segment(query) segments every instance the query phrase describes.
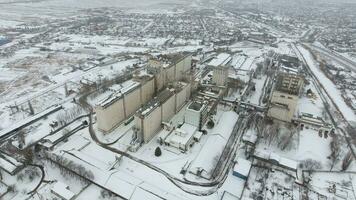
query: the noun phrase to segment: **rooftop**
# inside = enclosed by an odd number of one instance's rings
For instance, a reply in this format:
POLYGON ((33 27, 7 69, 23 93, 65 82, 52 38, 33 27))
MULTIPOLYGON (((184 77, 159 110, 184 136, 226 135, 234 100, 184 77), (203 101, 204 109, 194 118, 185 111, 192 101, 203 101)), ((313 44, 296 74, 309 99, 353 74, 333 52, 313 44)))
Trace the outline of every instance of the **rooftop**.
POLYGON ((277 76, 276 87, 275 85, 275 90, 293 95, 299 95, 299 93, 300 91, 304 81, 302 77, 298 75, 289 73, 281 73, 277 76))
POLYGON ((121 84, 117 84, 110 87, 110 90, 114 92, 105 98, 100 101, 97 105, 105 108, 109 106, 118 100, 122 98, 122 95, 130 92, 134 90, 141 85, 139 84, 141 83, 134 81, 130 80, 121 84))
POLYGON ((226 53, 222 53, 217 56, 217 57, 210 61, 211 62, 207 65, 218 67, 216 66, 221 66, 221 65, 223 66, 228 64, 232 59, 230 54, 226 53))
POLYGON ((202 103, 198 102, 194 101, 196 102, 192 102, 188 107, 188 109, 192 110, 199 111, 202 109, 203 105, 202 103))
POLYGON ((69 190, 67 185, 61 182, 56 182, 53 186, 51 190, 53 192, 57 195, 58 195, 66 200, 68 200, 72 199, 75 195, 72 191, 69 190))

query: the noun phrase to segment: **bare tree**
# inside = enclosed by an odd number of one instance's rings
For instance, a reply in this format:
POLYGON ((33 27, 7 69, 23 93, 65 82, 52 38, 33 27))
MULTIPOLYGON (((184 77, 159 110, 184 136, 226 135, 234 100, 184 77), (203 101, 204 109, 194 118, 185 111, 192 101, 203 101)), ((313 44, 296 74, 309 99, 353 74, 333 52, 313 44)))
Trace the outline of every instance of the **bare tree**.
POLYGON ((331 140, 329 147, 330 145, 330 149, 331 153, 329 157, 331 161, 331 169, 329 170, 333 169, 334 166, 339 159, 341 150, 340 145, 341 147, 341 141, 340 136, 336 135, 333 137, 332 138, 332 142, 331 140))
POLYGON ((351 164, 353 159, 352 153, 353 152, 349 151, 344 158, 342 164, 342 170, 347 170, 350 165, 351 164))
POLYGON ((311 159, 307 159, 302 161, 301 161, 299 165, 300 167, 301 168, 305 170, 315 170, 322 169, 322 164, 318 161, 311 159))

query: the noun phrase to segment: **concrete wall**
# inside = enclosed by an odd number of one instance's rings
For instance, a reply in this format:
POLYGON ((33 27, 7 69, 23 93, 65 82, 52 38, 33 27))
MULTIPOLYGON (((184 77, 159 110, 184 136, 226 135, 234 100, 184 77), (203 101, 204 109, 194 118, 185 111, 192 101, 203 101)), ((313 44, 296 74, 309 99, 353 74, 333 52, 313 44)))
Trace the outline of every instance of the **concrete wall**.
POLYGON ((121 122, 125 119, 124 110, 123 98, 114 103, 110 106, 106 108, 99 106, 96 107, 96 113, 97 119, 98 129, 104 131, 104 132, 108 132, 110 131, 121 122))
POLYGON ((168 68, 165 68, 166 76, 166 82, 169 83, 167 82, 171 82, 175 81, 175 66, 172 66, 168 68))
POLYGON ((149 142, 155 135, 160 128, 161 127, 162 117, 161 112, 161 108, 160 106, 156 108, 153 111, 143 119, 143 139, 145 143, 149 142))
POLYGON ((165 79, 166 75, 165 72, 161 72, 155 75, 155 90, 156 92, 161 90, 165 85, 165 81, 166 77, 165 79))
POLYGON ((181 80, 185 72, 184 65, 184 60, 181 60, 183 61, 177 63, 176 66, 176 75, 175 79, 177 80, 181 80))
POLYGON ((176 63, 176 77, 175 77, 178 81, 182 79, 184 74, 189 71, 191 67, 191 64, 192 56, 187 56, 187 57, 180 61, 181 62, 176 63))
POLYGON ((128 117, 134 113, 141 105, 140 93, 140 89, 138 88, 129 93, 124 95, 124 100, 126 112, 126 117, 128 117))
POLYGON ((146 103, 151 99, 152 99, 154 92, 154 79, 152 79, 148 81, 142 85, 141 90, 141 104, 145 104, 146 103))
POLYGON ((186 109, 186 112, 184 117, 185 119, 185 123, 190 124, 197 127, 200 127, 201 113, 198 111, 193 110, 189 109, 186 109))
POLYGON ((163 103, 161 107, 162 107, 162 121, 168 122, 166 121, 168 121, 173 117, 176 112, 175 99, 175 95, 172 95, 167 101, 163 103))
POLYGON ((228 78, 228 69, 223 67, 217 67, 213 69, 213 73, 212 82, 218 86, 225 86, 227 82, 228 78))
POLYGON ((188 99, 188 94, 190 97, 190 84, 187 84, 181 91, 176 94, 176 110, 177 112, 181 109, 184 104, 188 99))
POLYGON ((192 61, 192 56, 190 56, 192 55, 188 56, 183 60, 184 62, 184 70, 185 72, 190 70, 191 69, 192 61))

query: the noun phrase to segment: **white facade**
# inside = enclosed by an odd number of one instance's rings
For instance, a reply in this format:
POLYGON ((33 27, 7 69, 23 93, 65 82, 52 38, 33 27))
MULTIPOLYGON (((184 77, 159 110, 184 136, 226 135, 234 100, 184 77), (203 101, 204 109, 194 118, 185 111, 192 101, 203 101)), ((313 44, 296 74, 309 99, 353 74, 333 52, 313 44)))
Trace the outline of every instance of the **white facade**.
POLYGON ((207 111, 208 113, 207 107, 206 105, 198 102, 192 102, 186 109, 184 118, 186 123, 190 124, 197 127, 197 128, 201 129, 201 128, 205 122, 207 117, 207 111))

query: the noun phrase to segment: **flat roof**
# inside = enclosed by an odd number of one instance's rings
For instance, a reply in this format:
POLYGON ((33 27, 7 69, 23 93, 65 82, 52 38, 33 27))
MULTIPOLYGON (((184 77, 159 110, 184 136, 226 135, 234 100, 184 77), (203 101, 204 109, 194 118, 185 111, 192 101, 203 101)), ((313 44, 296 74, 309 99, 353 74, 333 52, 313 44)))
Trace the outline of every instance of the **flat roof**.
POLYGON ((246 160, 241 158, 238 158, 236 163, 234 167, 234 171, 237 172, 242 175, 247 177, 250 171, 251 167, 251 161, 246 160))
POLYGON ((166 140, 169 142, 175 142, 181 144, 186 144, 194 135, 197 130, 197 127, 194 126, 186 123, 184 123, 181 127, 175 130, 168 136, 166 140))
POLYGON ((301 88, 303 84, 303 78, 300 76, 295 74, 289 73, 280 73, 279 75, 278 73, 277 80, 275 86, 275 90, 281 92, 287 93, 293 95, 298 95, 301 88))
POLYGON ((199 111, 202 109, 203 105, 202 103, 198 102, 192 102, 188 107, 188 109, 192 110, 199 111))
POLYGON ((57 195, 58 195, 66 200, 68 200, 72 199, 75 195, 73 192, 67 189, 68 186, 67 185, 63 183, 58 181, 59 182, 54 183, 54 184, 51 190, 53 192, 57 195))
POLYGON ((218 66, 225 65, 231 61, 232 59, 230 54, 226 53, 222 53, 217 56, 217 57, 210 61, 208 65, 213 66, 218 66))
POLYGON ((97 103, 97 106, 101 106, 101 107, 105 108, 111 105, 115 102, 122 98, 124 94, 130 93, 132 91, 136 89, 140 86, 140 83, 132 80, 130 80, 120 84, 116 84, 110 87, 110 88, 114 93, 111 94, 97 103))

